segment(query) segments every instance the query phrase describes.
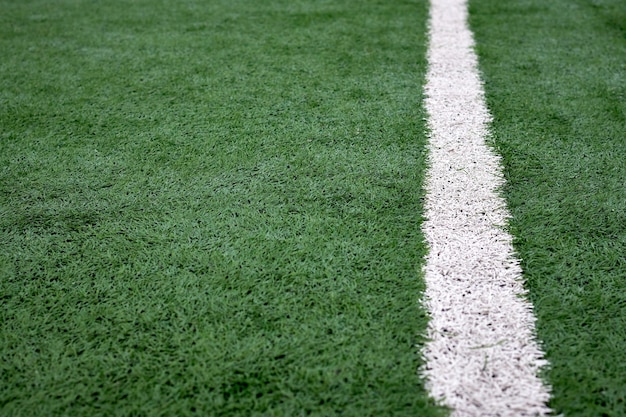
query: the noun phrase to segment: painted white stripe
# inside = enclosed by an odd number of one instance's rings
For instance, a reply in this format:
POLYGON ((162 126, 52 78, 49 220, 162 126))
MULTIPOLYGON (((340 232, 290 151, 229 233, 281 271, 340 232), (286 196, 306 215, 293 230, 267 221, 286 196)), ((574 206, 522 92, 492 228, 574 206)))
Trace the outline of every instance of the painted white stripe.
POLYGON ((429 116, 430 142, 430 166, 426 182, 427 200, 423 230, 430 247, 425 268, 427 287, 424 303, 431 315, 429 341, 424 348, 425 367, 422 371, 432 396, 453 409, 453 416, 535 416, 548 414, 549 389, 536 374, 546 363, 534 337, 534 318, 531 304, 521 296, 525 293, 519 263, 515 258, 511 237, 505 230, 508 216, 504 201, 497 192, 504 182, 498 158, 485 143, 490 120, 478 71, 472 32, 468 29, 466 0, 431 0, 429 63, 425 102, 429 116))

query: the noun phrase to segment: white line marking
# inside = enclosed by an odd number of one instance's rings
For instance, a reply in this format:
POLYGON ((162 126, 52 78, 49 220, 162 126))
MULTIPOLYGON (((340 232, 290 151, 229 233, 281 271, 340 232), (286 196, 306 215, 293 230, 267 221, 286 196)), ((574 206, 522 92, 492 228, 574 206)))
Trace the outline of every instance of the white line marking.
POLYGON ((519 263, 515 257, 511 237, 504 229, 508 215, 503 198, 499 196, 498 189, 503 183, 499 159, 485 143, 490 118, 477 68, 473 37, 468 27, 466 0, 431 0, 429 63, 425 103, 429 117, 430 141, 430 166, 426 182, 427 200, 423 230, 430 247, 425 269, 427 287, 424 304, 431 314, 428 336, 430 340, 424 348, 425 366, 422 371, 432 396, 453 409, 453 417, 528 416, 546 415, 550 411, 546 404, 549 399, 549 389, 536 374, 546 362, 534 338, 534 318, 531 304, 520 295, 525 294, 519 263))

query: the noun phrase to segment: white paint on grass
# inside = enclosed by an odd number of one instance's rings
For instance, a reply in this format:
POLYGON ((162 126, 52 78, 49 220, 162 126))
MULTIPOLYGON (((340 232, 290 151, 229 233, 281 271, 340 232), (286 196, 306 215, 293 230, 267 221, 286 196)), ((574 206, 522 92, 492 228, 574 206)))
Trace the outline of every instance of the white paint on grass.
POLYGON ((430 42, 425 104, 429 115, 430 143, 430 169, 427 175, 426 220, 422 226, 430 247, 425 268, 427 287, 424 303, 432 316, 428 332, 430 340, 423 349, 426 362, 423 372, 432 396, 453 409, 453 416, 494 417, 547 415, 548 389, 536 374, 546 363, 534 337, 534 319, 530 303, 525 300, 520 266, 514 255, 511 236, 504 230, 508 216, 504 201, 497 192, 503 181, 498 157, 485 145, 490 119, 477 69, 477 59, 473 49, 473 38, 467 23, 466 0, 431 0, 430 42))

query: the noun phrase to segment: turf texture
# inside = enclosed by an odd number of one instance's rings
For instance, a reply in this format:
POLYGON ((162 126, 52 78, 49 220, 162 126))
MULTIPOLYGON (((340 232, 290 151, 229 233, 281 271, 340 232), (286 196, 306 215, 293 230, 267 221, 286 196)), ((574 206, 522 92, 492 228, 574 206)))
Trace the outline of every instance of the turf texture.
POLYGON ((325 416, 442 415, 426 394, 416 371, 421 363, 418 348, 427 320, 417 302, 423 289, 421 262, 426 249, 420 231, 425 141, 421 92, 425 67, 427 3, 420 1, 282 1, 222 0, 210 1, 112 0, 6 1, 0 1, 0 400, 2 416, 316 415, 325 416))
POLYGON ((626 4, 619 0, 556 0, 548 2, 533 0, 470 0, 471 26, 475 33, 489 106, 494 116, 492 141, 503 157, 508 184, 504 190, 513 216, 511 225, 538 321, 538 333, 552 365, 545 375, 554 390, 551 405, 558 416, 626 416, 626 28, 626 4))

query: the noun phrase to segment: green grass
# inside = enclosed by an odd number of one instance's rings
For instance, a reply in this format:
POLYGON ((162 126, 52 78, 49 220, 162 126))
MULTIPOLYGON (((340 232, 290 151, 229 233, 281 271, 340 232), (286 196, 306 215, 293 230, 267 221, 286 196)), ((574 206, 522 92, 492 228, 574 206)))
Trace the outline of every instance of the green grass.
POLYGON ((566 416, 626 416, 626 14, 626 4, 620 0, 517 0, 504 2, 497 0, 471 0, 471 23, 476 35, 489 106, 494 115, 494 142, 504 159, 508 184, 505 191, 513 217, 511 226, 538 318, 538 333, 552 366, 546 375, 555 392, 550 406, 566 416))
POLYGON ((423 284, 420 270, 425 248, 420 231, 425 129, 420 97, 424 74, 426 2, 420 1, 360 1, 224 0, 214 1, 108 0, 10 1, 0 1, 0 408, 2 416, 312 415, 327 416, 441 415, 427 397, 416 371, 421 362, 417 348, 427 320, 418 303, 423 284))

